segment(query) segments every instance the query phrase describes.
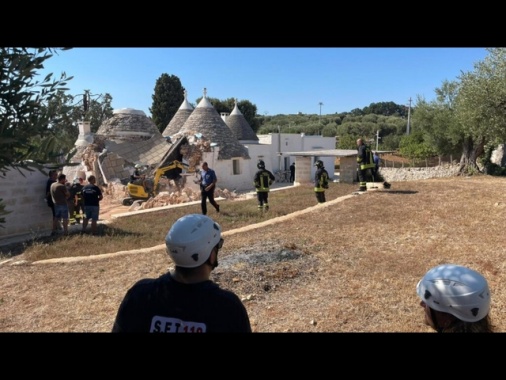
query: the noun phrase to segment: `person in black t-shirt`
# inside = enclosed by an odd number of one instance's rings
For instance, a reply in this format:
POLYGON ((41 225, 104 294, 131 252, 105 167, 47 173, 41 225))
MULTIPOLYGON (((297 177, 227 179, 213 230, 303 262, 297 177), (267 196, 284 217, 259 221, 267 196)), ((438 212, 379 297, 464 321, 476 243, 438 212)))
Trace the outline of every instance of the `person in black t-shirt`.
POLYGON ((48 174, 48 178, 46 182, 46 192, 45 196, 47 205, 51 208, 52 214, 52 233, 53 235, 57 233, 58 225, 58 221, 56 217, 54 203, 52 199, 51 193, 50 190, 52 184, 56 182, 58 174, 56 170, 50 170, 48 174))
POLYGON ((199 214, 190 214, 182 217, 175 222, 168 232, 165 239, 168 254, 174 263, 175 268, 157 278, 141 279, 128 290, 120 305, 111 332, 194 333, 224 333, 228 332, 247 333, 252 332, 248 314, 245 307, 237 295, 230 290, 222 289, 210 279, 210 274, 218 265, 218 252, 223 243, 220 225, 207 216, 199 214))
POLYGON ((82 229, 83 234, 86 230, 88 222, 91 218, 91 230, 93 235, 97 234, 97 224, 99 217, 100 210, 99 203, 103 198, 102 190, 96 185, 96 178, 93 174, 88 177, 88 184, 83 187, 81 191, 83 199, 84 207, 84 215, 82 229))

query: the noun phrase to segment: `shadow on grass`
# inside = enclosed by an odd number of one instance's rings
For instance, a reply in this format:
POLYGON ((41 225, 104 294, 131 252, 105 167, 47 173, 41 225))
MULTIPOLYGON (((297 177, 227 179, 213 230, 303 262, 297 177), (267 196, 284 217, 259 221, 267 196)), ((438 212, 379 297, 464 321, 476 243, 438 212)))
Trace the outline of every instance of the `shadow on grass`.
POLYGON ((418 192, 419 191, 405 190, 383 190, 385 191, 380 190, 377 192, 387 194, 417 194, 418 192))
POLYGON ((102 224, 97 225, 97 233, 93 235, 88 225, 86 232, 79 230, 69 228, 69 232, 67 236, 61 232, 55 235, 45 236, 41 236, 24 241, 1 246, 0 247, 0 259, 7 259, 22 254, 29 249, 36 248, 39 246, 46 246, 50 249, 56 249, 56 246, 65 245, 69 246, 82 244, 84 239, 88 242, 92 243, 95 239, 110 238, 120 239, 127 238, 138 238, 143 234, 136 232, 134 232, 102 224))

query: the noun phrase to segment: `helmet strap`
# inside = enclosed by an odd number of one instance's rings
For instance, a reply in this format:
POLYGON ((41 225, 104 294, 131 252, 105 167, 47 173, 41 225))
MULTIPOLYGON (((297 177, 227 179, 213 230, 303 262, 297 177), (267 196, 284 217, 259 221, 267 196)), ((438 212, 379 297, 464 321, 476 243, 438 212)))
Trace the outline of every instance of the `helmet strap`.
POLYGON ((218 258, 218 250, 215 246, 211 252, 210 256, 209 257, 206 262, 207 264, 211 266, 212 270, 213 270, 219 265, 218 258), (214 251, 215 253, 215 261, 213 262, 211 262, 211 258, 214 251))
POLYGON ((433 323, 435 328, 438 333, 441 333, 448 329, 448 328, 454 324, 457 319, 452 315, 448 313, 442 312, 437 313, 434 309, 430 308, 431 316, 433 323))

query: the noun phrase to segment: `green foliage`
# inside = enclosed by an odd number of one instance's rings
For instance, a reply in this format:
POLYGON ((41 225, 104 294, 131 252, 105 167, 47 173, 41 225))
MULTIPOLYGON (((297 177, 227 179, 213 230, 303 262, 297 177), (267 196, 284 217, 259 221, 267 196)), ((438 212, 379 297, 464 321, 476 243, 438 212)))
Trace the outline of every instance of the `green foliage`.
POLYGON ((364 107, 362 111, 364 115, 369 114, 373 114, 387 116, 407 117, 407 107, 402 105, 395 104, 394 102, 380 102, 378 103, 371 103, 368 107, 364 107))
POLYGON ((28 168, 28 160, 36 149, 35 142, 37 137, 41 139, 51 133, 51 125, 60 120, 59 109, 46 106, 61 91, 65 91, 67 83, 73 77, 67 77, 65 73, 61 74, 59 80, 53 80, 53 74, 48 74, 40 81, 36 80, 37 71, 44 68, 44 62, 53 56, 53 52, 59 50, 50 48, 5 48, 0 48, 0 176, 11 168, 28 168))
POLYGON ((473 170, 478 170, 476 161, 485 151, 485 146, 490 142, 498 138, 502 141, 506 141, 506 48, 492 48, 488 50, 489 54, 484 60, 475 64, 473 71, 462 73, 458 89, 458 94, 455 99, 455 117, 462 144, 462 156, 466 166, 464 170, 468 172, 467 167, 471 166, 473 170))
MULTIPOLYGON (((62 73, 59 80, 53 80, 52 73, 47 75, 40 81, 36 80, 37 71, 44 68, 44 62, 51 57, 57 49, 45 48, 20 48, 2 47, 0 51, 0 179, 6 176, 6 172, 14 168, 21 172, 20 167, 31 171, 34 166, 40 169, 39 165, 28 160, 36 149, 34 142, 35 138, 42 138, 48 134, 51 122, 58 120, 58 114, 56 110, 44 106, 44 104, 51 101, 58 91, 66 90, 65 86, 72 77, 67 78, 65 73, 62 73)), ((6 222, 4 216, 10 213, 0 199, 0 225, 6 222)))
POLYGON ((324 126, 322 130, 322 135, 325 137, 333 137, 337 135, 337 125, 333 122, 324 126))
MULTIPOLYGON (((108 93, 103 94, 105 95, 96 95, 95 99, 92 98, 89 103, 89 108, 84 116, 84 120, 90 121, 91 132, 96 133, 104 121, 105 121, 113 116, 113 109, 111 105, 113 97, 108 93)), ((74 116, 73 121, 79 120, 74 116)))
POLYGON ((344 134, 346 135, 340 135, 338 141, 337 148, 340 149, 357 149, 357 145, 356 141, 359 137, 356 135, 344 134))
POLYGON ((155 85, 154 92, 152 96, 152 107, 149 109, 151 113, 153 122, 154 122, 160 132, 163 132, 171 120, 174 116, 184 100, 184 92, 185 90, 181 83, 180 79, 176 76, 163 73, 157 80, 155 85))
POLYGON ((389 151, 395 151, 399 148, 401 140, 404 135, 394 134, 389 134, 389 135, 382 137, 379 143, 378 149, 380 150, 389 151))
POLYGON ((95 133, 103 122, 114 114, 111 105, 112 98, 109 94, 101 95, 94 95, 94 99, 89 96, 89 90, 85 90, 88 100, 88 109, 84 112, 83 103, 83 95, 78 95, 74 96, 66 94, 62 91, 58 91, 45 107, 49 108, 53 112, 57 113, 60 116, 50 124, 49 133, 44 136, 34 136, 32 140, 34 148, 29 158, 40 163, 58 163, 63 166, 68 165, 75 151, 75 145, 78 135, 78 122, 85 120, 90 121, 91 131, 95 133))
POLYGON ((462 125, 465 135, 477 140, 482 137, 486 139, 485 143, 499 136, 503 142, 506 138, 506 48, 494 48, 492 49, 487 49, 489 53, 485 60, 476 64, 474 71, 461 74, 461 81, 458 96, 456 100, 457 114, 459 120, 462 125))
POLYGON ((351 109, 350 114, 353 116, 362 116, 364 115, 364 111, 362 109, 356 108, 352 110, 351 109))
POLYGON ((436 154, 435 149, 424 140, 423 133, 420 131, 414 131, 414 132, 401 138, 399 151, 401 155, 410 159, 413 161, 418 161, 426 159, 435 155, 436 154))

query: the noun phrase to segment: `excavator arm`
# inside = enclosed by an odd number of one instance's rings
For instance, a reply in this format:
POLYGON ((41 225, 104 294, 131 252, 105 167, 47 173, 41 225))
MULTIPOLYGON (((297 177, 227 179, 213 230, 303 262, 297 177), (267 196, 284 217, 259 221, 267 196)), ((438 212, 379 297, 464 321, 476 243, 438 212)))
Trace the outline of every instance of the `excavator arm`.
POLYGON ((157 168, 154 175, 154 185, 156 186, 162 176, 175 180, 180 178, 183 170, 187 169, 190 166, 177 160, 174 160, 167 165, 157 168))

